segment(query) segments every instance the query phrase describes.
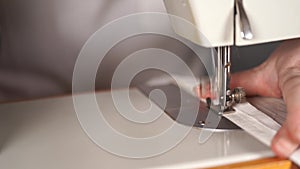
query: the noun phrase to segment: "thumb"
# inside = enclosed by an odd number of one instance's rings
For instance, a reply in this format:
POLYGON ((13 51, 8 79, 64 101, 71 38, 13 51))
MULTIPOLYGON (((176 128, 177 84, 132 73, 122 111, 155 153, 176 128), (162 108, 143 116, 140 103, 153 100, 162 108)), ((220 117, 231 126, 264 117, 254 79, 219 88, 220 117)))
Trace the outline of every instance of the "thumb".
POLYGON ((287 123, 285 123, 280 129, 275 136, 272 141, 272 149, 274 153, 278 156, 282 158, 286 158, 288 157, 295 151, 299 144, 293 137, 293 134, 289 131, 287 123))
POLYGON ((285 123, 279 131, 275 137, 272 143, 272 147, 275 153, 280 156, 287 157, 299 146, 300 142, 300 106, 299 102, 300 98, 300 68, 296 67, 297 68, 292 68, 282 74, 280 81, 284 99, 286 103, 287 109, 287 118, 285 123))

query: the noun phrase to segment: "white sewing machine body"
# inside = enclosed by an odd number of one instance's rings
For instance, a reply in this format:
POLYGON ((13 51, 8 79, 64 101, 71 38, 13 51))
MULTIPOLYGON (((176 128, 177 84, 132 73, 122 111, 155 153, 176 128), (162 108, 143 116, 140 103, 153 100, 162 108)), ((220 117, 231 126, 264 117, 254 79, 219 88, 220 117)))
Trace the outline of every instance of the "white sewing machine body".
POLYGON ((171 19, 173 28, 176 33, 197 44, 205 47, 216 48, 216 53, 213 57, 213 62, 214 74, 210 79, 210 84, 211 93, 216 96, 213 100, 210 106, 221 114, 226 111, 231 111, 234 104, 242 102, 246 94, 242 88, 230 89, 231 55, 231 46, 243 46, 282 40, 296 38, 300 36, 300 24, 298 16, 300 16, 300 0, 209 0, 164 0, 167 11, 170 14, 189 21, 198 30, 190 31, 187 26, 181 25, 177 19, 171 19))
POLYGON ((282 40, 300 37, 300 23, 299 19, 300 13, 299 6, 300 8, 300 0, 220 0, 164 0, 167 11, 171 14, 186 19, 196 26, 199 30, 208 40, 210 44, 207 44, 199 39, 201 35, 197 34, 192 36, 188 35, 189 33, 178 27, 174 24, 174 29, 176 33, 184 37, 189 37, 190 40, 202 46, 210 47, 229 46, 242 46, 282 40), (243 6, 245 13, 248 18, 254 38, 246 40, 241 37, 240 13, 236 7, 236 2, 240 2, 243 6), (234 11, 238 11, 236 16, 234 11))

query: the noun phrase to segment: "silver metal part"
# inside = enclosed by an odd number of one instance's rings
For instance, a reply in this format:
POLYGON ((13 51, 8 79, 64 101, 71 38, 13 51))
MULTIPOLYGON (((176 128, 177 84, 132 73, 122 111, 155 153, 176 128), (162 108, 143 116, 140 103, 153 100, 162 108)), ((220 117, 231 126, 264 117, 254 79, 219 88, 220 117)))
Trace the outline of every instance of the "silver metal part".
POLYGON ((236 7, 239 14, 240 23, 241 33, 242 38, 246 40, 251 40, 253 38, 253 34, 251 28, 250 23, 244 8, 243 1, 244 0, 236 0, 236 7))
POLYGON ((229 84, 230 80, 230 70, 231 66, 230 57, 231 56, 230 51, 230 47, 228 46, 224 46, 226 47, 218 47, 217 50, 218 65, 217 68, 218 73, 217 74, 218 91, 220 107, 219 106, 220 112, 223 112, 228 108, 227 103, 227 96, 229 91, 230 93, 230 88, 229 84))
POLYGON ((246 101, 246 93, 242 87, 238 87, 236 88, 232 91, 231 98, 232 99, 234 103, 241 103, 246 101))
POLYGON ((230 82, 231 74, 230 76, 231 64, 231 57, 230 48, 231 47, 228 46, 224 47, 218 47, 217 50, 217 64, 217 82, 218 92, 219 105, 211 105, 214 107, 211 107, 220 113, 222 115, 224 112, 233 110, 232 106, 235 104, 239 103, 244 102, 246 98, 246 94, 243 88, 240 87, 233 89, 233 91, 230 90, 230 82))
POLYGON ((234 88, 233 91, 231 91, 229 90, 227 94, 227 111, 233 110, 232 107, 235 104, 241 103, 246 101, 246 94, 243 88, 241 87, 236 87, 238 88, 234 88))

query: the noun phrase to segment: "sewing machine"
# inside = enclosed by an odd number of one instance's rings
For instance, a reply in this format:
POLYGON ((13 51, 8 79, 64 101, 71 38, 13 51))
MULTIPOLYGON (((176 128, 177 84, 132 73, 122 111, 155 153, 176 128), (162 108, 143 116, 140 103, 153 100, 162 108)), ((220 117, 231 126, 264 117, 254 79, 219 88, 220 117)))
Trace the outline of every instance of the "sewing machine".
MULTIPOLYGON (((1 155, 0 162, 0 168, 107 168, 205 168, 270 157, 274 156, 269 148, 241 130, 228 130, 214 133, 208 142, 199 144, 199 134, 203 129, 194 127, 180 144, 170 151, 154 157, 141 159, 125 158, 114 154, 100 148, 88 137, 78 122, 78 117, 74 109, 73 96, 61 96, 62 97, 44 99, 33 101, 4 104, 0 105, 0 140, 0 151, 1 155)), ((217 48, 219 67, 217 84, 220 101, 213 105, 222 112, 232 106, 233 102, 239 102, 239 97, 244 95, 242 90, 237 90, 229 93, 230 67, 230 46, 237 45, 248 45, 278 40, 294 38, 300 36, 300 23, 296 21, 300 13, 298 9, 300 5, 300 0, 249 0, 245 1, 223 0, 165 0, 166 6, 169 13, 185 18, 197 26, 210 42, 210 44, 203 43, 197 35, 191 36, 182 29, 174 27, 175 32, 202 46, 217 48), (266 6, 270 8, 266 14, 266 6), (285 13, 276 13, 279 11, 285 11, 285 13), (235 9, 239 9, 235 15, 235 9), (220 14, 216 16, 216 11, 220 14), (240 96, 232 95, 234 93, 240 96)), ((104 110, 101 118, 105 119, 118 131, 132 137, 141 138, 159 135, 162 131, 175 123, 158 105, 153 104, 154 110, 161 112, 157 120, 149 124, 140 124, 129 121, 119 114, 115 106, 114 101, 109 91, 102 91, 96 94, 98 105, 104 110)), ((139 109, 144 110, 150 100, 138 90, 134 88, 130 89, 132 102, 137 108, 134 113, 138 114, 139 109)), ((82 105, 87 108, 84 113, 92 112, 92 103, 86 98, 95 97, 95 93, 83 93, 74 95, 75 97, 83 100, 82 105)), ((153 147, 128 146, 125 141, 118 145, 121 149, 146 151, 154 149, 153 147)), ((106 132, 105 127, 95 132, 100 137, 106 132)), ((171 94, 178 94, 178 90, 167 88, 164 90, 171 90, 171 94)), ((118 139, 111 139, 109 143, 114 144, 119 144, 118 139)), ((127 89, 122 89, 117 92, 121 94, 128 93, 127 89)), ((90 121, 94 122, 96 118, 87 115, 90 121)), ((163 145, 164 142, 158 142, 157 146, 163 145)), ((178 106, 177 100, 175 100, 174 104, 178 106)), ((168 144, 175 139, 169 139, 168 144)), ((193 103, 190 98, 189 104, 193 103)))
POLYGON ((200 32, 190 32, 179 26, 173 20, 173 28, 176 33, 201 46, 215 48, 217 56, 215 61, 217 69, 215 77, 215 81, 211 81, 211 92, 215 92, 216 97, 212 103, 211 107, 222 114, 224 111, 231 110, 233 105, 244 100, 245 94, 242 88, 236 88, 231 91, 229 86, 230 82, 231 52, 230 47, 234 45, 239 46, 243 46, 282 40, 300 37, 300 25, 299 18, 300 12, 299 8, 300 4, 300 0, 212 0, 164 0, 166 8, 168 13, 185 19, 192 23, 200 32), (206 40, 205 42, 201 36, 205 36, 206 40))

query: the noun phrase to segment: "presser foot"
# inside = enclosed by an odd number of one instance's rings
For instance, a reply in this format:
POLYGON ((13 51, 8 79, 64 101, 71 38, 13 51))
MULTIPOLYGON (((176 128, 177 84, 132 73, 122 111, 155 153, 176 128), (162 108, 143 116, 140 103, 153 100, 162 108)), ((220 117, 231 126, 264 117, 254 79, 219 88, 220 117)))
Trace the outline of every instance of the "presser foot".
POLYGON ((232 113, 235 111, 233 107, 234 105, 245 102, 246 100, 246 94, 245 90, 241 87, 236 87, 238 88, 234 88, 233 91, 229 90, 227 90, 226 95, 226 100, 225 105, 220 105, 222 104, 217 105, 213 105, 212 102, 211 98, 208 98, 206 99, 207 107, 213 110, 219 114, 220 115, 231 113, 232 113))

